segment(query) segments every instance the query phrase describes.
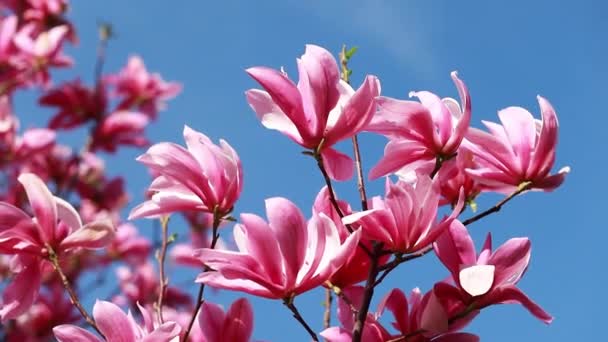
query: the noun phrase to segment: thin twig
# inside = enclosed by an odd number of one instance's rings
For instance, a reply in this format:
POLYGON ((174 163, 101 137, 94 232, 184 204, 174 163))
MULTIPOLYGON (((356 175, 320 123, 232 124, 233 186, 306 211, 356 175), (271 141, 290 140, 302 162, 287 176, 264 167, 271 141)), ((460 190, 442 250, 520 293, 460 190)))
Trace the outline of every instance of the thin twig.
MULTIPOLYGON (((184 335, 183 342, 187 341, 190 333, 194 324, 197 315, 204 301, 203 296, 205 287, 205 283, 201 283, 196 300, 196 304, 194 309, 186 331, 184 335)), ((212 241, 209 248, 214 249, 219 239, 218 229, 222 219, 225 215, 219 213, 215 208, 213 215, 212 241)), ((203 272, 207 272, 211 269, 205 265, 203 272)))
POLYGON ((324 307, 325 309, 323 319, 323 327, 326 329, 330 327, 331 325, 331 313, 333 298, 333 294, 332 296, 333 291, 329 288, 327 288, 325 292, 325 296, 324 307))
POLYGON ((87 312, 82 305, 76 293, 72 287, 67 277, 63 271, 61 267, 59 262, 58 257, 54 251, 49 247, 49 259, 59 276, 64 287, 68 293, 71 302, 78 310, 87 323, 99 334, 102 336, 104 336, 99 329, 94 320, 87 312))
POLYGON ((530 189, 532 182, 523 182, 518 188, 518 189, 509 195, 492 207, 470 218, 463 221, 462 222, 465 226, 473 223, 493 213, 500 211, 503 205, 504 205, 517 196, 522 193, 530 189))
POLYGON ((371 257, 370 256, 371 262, 367 280, 366 281, 362 303, 355 322, 352 333, 352 342, 361 342, 364 327, 370 305, 374 292, 376 278, 379 272, 378 263, 382 248, 382 244, 375 242, 371 257))
POLYGON ((169 218, 170 217, 166 216, 160 219, 161 225, 161 238, 162 240, 160 250, 157 255, 157 258, 159 266, 159 289, 158 298, 156 306, 159 321, 161 324, 165 322, 164 321, 162 309, 164 296, 165 295, 168 283, 168 280, 165 274, 165 262, 167 250, 169 244, 168 237, 168 226, 169 218))
POLYGON ((292 313, 294 318, 303 326, 310 336, 311 336, 312 340, 317 342, 319 341, 317 336, 313 329, 309 326, 301 315, 298 310, 294 304, 293 300, 293 296, 292 298, 285 299, 284 298, 283 303, 292 313))

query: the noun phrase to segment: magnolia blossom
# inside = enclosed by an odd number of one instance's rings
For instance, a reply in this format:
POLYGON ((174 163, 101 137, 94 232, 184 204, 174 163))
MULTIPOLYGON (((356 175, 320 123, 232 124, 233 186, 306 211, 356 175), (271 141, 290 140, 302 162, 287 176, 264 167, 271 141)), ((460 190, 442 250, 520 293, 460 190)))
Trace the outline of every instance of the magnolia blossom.
MULTIPOLYGON (((406 341, 417 342, 479 342, 479 338, 473 334, 454 332, 462 328, 462 325, 450 325, 448 314, 432 291, 423 295, 417 287, 412 291, 409 301, 400 289, 393 289, 382 299, 376 311, 368 313, 363 330, 362 341, 371 342, 379 342, 392 341, 408 335, 406 341), (391 325, 397 332, 392 332, 379 322, 386 309, 395 317, 391 325)), ((325 329, 320 335, 329 342, 352 342, 352 332, 356 318, 350 306, 341 297, 338 302, 338 316, 341 326, 325 329)), ((359 307, 363 296, 363 289, 360 285, 345 289, 344 294, 355 307, 359 307)))
POLYGON ((474 199, 482 192, 487 190, 477 179, 473 179, 466 171, 467 168, 472 168, 476 165, 473 159, 472 153, 462 146, 458 149, 458 153, 453 162, 443 165, 438 174, 440 181, 441 196, 440 205, 444 205, 448 204, 455 206, 458 202, 462 191, 464 194, 465 201, 474 206, 474 199))
POLYGON ((348 260, 356 248, 360 238, 360 230, 356 231, 341 244, 338 230, 332 220, 323 214, 313 216, 307 223, 299 209, 289 200, 282 198, 266 199, 266 211, 268 218, 268 223, 255 214, 242 214, 240 222, 234 229, 234 238, 239 251, 218 250, 205 248, 198 251, 198 256, 202 262, 213 270, 199 274, 196 281, 220 288, 241 291, 258 296, 274 299, 287 299, 323 284, 348 260))
POLYGON ((372 208, 368 210, 349 215, 342 219, 345 224, 359 223, 368 239, 384 242, 384 247, 392 251, 402 253, 413 253, 433 243, 449 226, 456 218, 463 206, 463 196, 461 196, 451 215, 438 222, 436 220, 440 196, 439 183, 437 179, 431 179, 425 175, 420 175, 415 185, 405 183, 401 181, 393 184, 387 177, 385 199, 376 198, 372 199, 372 208))
POLYGON ((147 71, 143 61, 140 57, 136 56, 130 57, 126 67, 121 70, 118 74, 107 77, 106 81, 110 84, 115 85, 117 94, 122 97, 121 101, 117 108, 124 110, 135 108, 144 113, 152 119, 156 118, 158 111, 164 109, 165 105, 164 101, 168 100, 176 96, 181 90, 181 85, 175 82, 165 82, 158 73, 151 74, 147 71))
POLYGON ((524 293, 515 286, 523 275, 529 264, 531 244, 527 238, 512 238, 493 252, 491 235, 489 234, 480 253, 476 255, 474 244, 465 227, 458 221, 454 221, 447 232, 438 239, 435 245, 435 251, 440 260, 450 271, 455 287, 447 282, 435 284, 435 291, 442 301, 451 303, 452 307, 481 309, 490 305, 505 303, 520 303, 536 317, 546 323, 550 323, 553 318, 539 306, 528 298, 524 293))
POLYGON ((28 197, 31 209, 34 214, 33 218, 20 209, 4 202, 0 202, 0 252, 16 255, 16 275, 11 284, 3 291, 3 303, 0 309, 0 316, 3 321, 18 316, 30 307, 37 296, 41 281, 41 268, 45 259, 49 258, 54 254, 60 257, 70 251, 81 248, 88 249, 95 249, 103 247, 112 241, 114 237, 114 229, 108 220, 96 221, 83 225, 77 212, 68 202, 53 196, 41 179, 33 174, 24 173, 20 175, 18 179, 25 189, 28 197))
POLYGON ((77 79, 62 84, 57 87, 50 90, 41 97, 38 101, 40 105, 50 107, 56 107, 58 111, 49 122, 49 127, 53 129, 70 129, 83 124, 89 120, 99 118, 105 113, 107 104, 105 88, 102 84, 95 90, 82 84, 81 80, 77 79))
POLYGON ((444 160, 451 158, 456 152, 462 141, 469 126, 471 115, 471 100, 466 86, 457 76, 455 71, 451 75, 460 95, 461 103, 451 98, 440 98, 436 95, 427 91, 410 92, 410 96, 418 97, 420 102, 399 100, 386 97, 378 98, 378 112, 365 130, 385 134, 390 140, 385 149, 383 159, 370 171, 369 178, 374 179, 396 171, 403 168, 410 170, 418 169, 427 173, 431 172, 438 158, 444 160))
POLYGON ((147 152, 137 159, 159 175, 154 180, 148 189, 153 193, 150 199, 136 207, 131 211, 129 219, 145 217, 153 217, 178 211, 203 211, 211 213, 226 214, 231 211, 240 194, 243 183, 243 175, 241 163, 237 154, 227 142, 220 140, 220 146, 216 145, 205 135, 186 126, 183 132, 187 148, 171 143, 159 143, 150 147, 147 152))
POLYGON ((353 171, 353 164, 351 158, 331 147, 341 140, 350 138, 362 130, 370 121, 376 110, 374 98, 380 94, 380 81, 374 76, 368 76, 356 92, 345 82, 340 79, 340 71, 334 58, 329 51, 314 45, 307 45, 304 55, 298 60, 299 84, 294 84, 283 72, 263 67, 248 68, 247 73, 257 81, 265 90, 252 89, 246 92, 247 100, 264 126, 281 132, 303 147, 320 153, 329 175, 335 180, 345 180, 351 178, 353 171))
POLYGON ((148 117, 141 113, 137 112, 121 111, 117 111, 105 117, 97 126, 91 137, 91 150, 94 151, 100 149, 110 152, 116 152, 118 145, 127 145, 139 147, 147 146, 149 143, 144 134, 144 130, 147 126, 149 122, 148 117))
POLYGON ((561 185, 571 168, 565 166, 557 174, 549 175, 555 161, 556 146, 558 139, 558 121, 555 111, 550 103, 542 97, 537 96, 543 121, 536 120, 526 109, 519 107, 509 107, 498 112, 502 125, 491 122, 483 121, 490 133, 473 128, 468 131, 466 145, 473 153, 478 166, 467 170, 470 176, 498 191, 508 193, 513 191, 524 183, 530 182, 529 188, 546 191, 550 191, 561 185))
MULTIPOLYGON (((97 301, 93 308, 93 315, 95 322, 106 341, 110 342, 119 341, 145 342, 162 341, 171 341, 180 335, 181 328, 176 322, 167 322, 159 324, 153 320, 152 313, 140 306, 139 307, 143 320, 143 325, 137 324, 130 311, 126 314, 117 306, 111 302, 101 301, 97 301)), ((86 330, 75 325, 59 325, 52 330, 59 342, 101 342, 105 341, 86 330)))
MULTIPOLYGON (((369 256, 363 248, 356 248, 354 252, 347 262, 334 273, 329 280, 332 285, 340 288, 344 288, 367 279, 371 262, 369 256)), ((342 220, 331 203, 327 187, 323 187, 315 199, 312 211, 313 215, 320 215, 321 213, 332 219, 338 230, 341 242, 344 242, 350 235, 350 233, 342 221, 342 220)), ((351 209, 348 203, 344 201, 337 200, 343 214, 348 215, 352 213, 351 209)), ((368 240, 366 235, 362 235, 360 243, 368 248, 368 250, 373 250, 372 245, 370 240, 368 240)), ((378 264, 382 266, 391 255, 386 255, 379 258, 378 264)))
POLYGON ((228 311, 225 313, 221 306, 207 301, 203 303, 200 314, 198 316, 198 324, 204 338, 203 342, 221 342, 225 341, 244 342, 250 341, 253 330, 253 308, 247 299, 241 298, 232 303, 228 311))

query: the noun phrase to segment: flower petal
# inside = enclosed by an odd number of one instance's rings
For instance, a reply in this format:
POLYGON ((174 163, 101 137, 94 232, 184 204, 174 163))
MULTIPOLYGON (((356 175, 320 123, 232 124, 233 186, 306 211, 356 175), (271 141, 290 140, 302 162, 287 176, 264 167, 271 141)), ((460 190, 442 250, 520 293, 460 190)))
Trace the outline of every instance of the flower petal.
POLYGON ((93 308, 93 316, 98 327, 101 332, 108 341, 117 342, 131 342, 136 341, 136 336, 133 327, 126 314, 116 305, 110 302, 97 300, 93 308))
POLYGON ((45 243, 50 243, 54 242, 55 234, 55 230, 57 222, 57 209, 56 202, 53 196, 42 180, 34 174, 28 173, 23 173, 18 178, 19 182, 23 185, 27 194, 31 206, 40 228, 40 234, 45 243))
POLYGON ((102 342, 102 340, 93 334, 86 330, 77 326, 69 324, 65 324, 53 327, 53 332, 55 336, 59 342, 102 342))
POLYGON ((115 235, 115 230, 112 222, 110 218, 102 220, 96 221, 87 224, 69 235, 62 241, 60 245, 62 249, 67 249, 76 247, 80 247, 88 249, 93 249, 102 248, 111 243, 115 235))

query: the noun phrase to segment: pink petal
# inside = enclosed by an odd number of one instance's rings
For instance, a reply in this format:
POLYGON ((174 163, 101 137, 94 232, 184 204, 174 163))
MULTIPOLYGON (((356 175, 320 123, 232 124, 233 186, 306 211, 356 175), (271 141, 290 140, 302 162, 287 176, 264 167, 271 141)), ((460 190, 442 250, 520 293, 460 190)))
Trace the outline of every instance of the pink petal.
POLYGON ((570 167, 566 166, 559 170, 558 173, 545 178, 540 181, 534 182, 534 189, 541 189, 544 191, 553 191, 558 187, 564 182, 566 177, 570 172, 570 167))
POLYGON ((506 287, 501 287, 492 291, 491 294, 491 298, 487 299, 492 303, 517 303, 521 304, 533 315, 540 320, 547 324, 552 323, 553 317, 546 312, 537 304, 528 298, 522 291, 517 288, 513 286, 508 286, 506 287))
POLYGON ((270 226, 274 232, 282 255, 283 255, 287 285, 288 287, 295 282, 298 273, 304 261, 308 243, 307 224, 301 212, 294 203, 284 198, 275 197, 266 200, 266 211, 270 226))
POLYGON ((378 107, 378 111, 372 118, 365 130, 382 134, 395 138, 404 138, 413 139, 412 134, 423 139, 428 139, 425 144, 432 145, 433 141, 433 133, 434 129, 430 114, 426 108, 418 102, 414 101, 407 101, 399 100, 387 97, 377 97, 376 102, 378 107), (415 133, 409 130, 420 131, 415 133))
POLYGON ((435 334, 446 332, 448 329, 448 319, 447 314, 438 299, 434 292, 431 292, 425 304, 424 304, 422 313, 420 319, 419 327, 427 332, 435 334))
POLYGON ((548 174, 555 160, 555 151, 558 139, 558 129, 559 123, 554 109, 550 103, 544 98, 540 96, 537 96, 541 111, 542 119, 542 126, 535 150, 530 170, 530 176, 532 176, 548 174))
POLYGON ((175 322, 165 322, 154 330, 149 334, 142 339, 141 338, 141 342, 156 342, 173 341, 177 341, 177 339, 180 335, 181 331, 180 325, 175 322))
POLYGON ((110 302, 97 300, 93 308, 93 316, 98 327, 101 332, 108 341, 117 342, 132 342, 136 340, 135 332, 126 314, 116 305, 110 302))
POLYGON ((226 314, 226 318, 223 328, 224 333, 223 338, 224 341, 249 341, 253 332, 254 322, 253 313, 253 309, 248 300, 244 298, 241 298, 233 302, 226 314))
POLYGON ((200 198, 190 193, 184 193, 180 191, 163 191, 153 195, 151 200, 146 201, 132 209, 127 219, 132 220, 139 218, 155 218, 161 215, 168 214, 178 211, 210 211, 202 202, 200 198))
POLYGON ((23 173, 18 178, 19 182, 23 185, 27 194, 31 206, 40 227, 40 234, 46 244, 54 242, 56 224, 57 222, 57 210, 56 203, 53 196, 42 180, 36 175, 28 173, 23 173))
POLYGON ((115 230, 112 222, 109 218, 104 220, 94 221, 73 232, 62 241, 60 246, 62 249, 66 249, 80 247, 87 249, 95 249, 102 248, 109 244, 113 241, 115 234, 115 230))
POLYGON ((93 334, 84 329, 74 325, 68 324, 54 326, 53 331, 54 335, 59 342, 102 342, 102 340, 93 334))
POLYGON ((369 179, 372 180, 387 175, 396 171, 405 166, 411 165, 419 161, 425 161, 434 160, 434 155, 430 154, 428 150, 418 142, 407 140, 393 140, 386 145, 383 158, 373 167, 369 174, 369 179))
POLYGON ((459 273, 461 265, 467 266, 476 264, 476 251, 473 241, 464 225, 459 220, 454 220, 447 231, 438 238, 434 246, 435 252, 440 260, 448 269, 452 273, 456 280, 459 273))
POLYGON ((350 331, 340 327, 331 327, 322 331, 319 335, 324 338, 328 342, 352 342, 352 336, 350 331))
POLYGON ((536 142, 536 128, 534 119, 531 113, 520 107, 509 107, 498 112, 498 114, 503 125, 506 134, 512 147, 521 170, 527 170, 529 166, 531 154, 536 142))
POLYGON ((226 317, 224 311, 220 305, 206 301, 202 305, 198 319, 198 323, 203 334, 206 342, 221 342, 224 335, 226 333, 223 329, 223 324, 226 317))
POLYGON ((254 111, 261 122, 266 128, 279 131, 287 136, 295 142, 301 145, 304 143, 296 126, 281 110, 275 103, 267 92, 256 89, 251 89, 246 92, 246 97, 249 104, 254 111))
POLYGON ((466 134, 470 124, 472 110, 471 107, 471 101, 468 89, 462 80, 459 79, 456 70, 450 74, 458 90, 463 112, 456 125, 453 133, 450 137, 445 147, 447 153, 455 152, 466 134))
POLYGON ((354 170, 354 165, 353 161, 349 156, 338 151, 332 148, 327 148, 322 151, 321 155, 323 162, 323 164, 330 178, 334 180, 340 181, 344 181, 348 180, 353 176, 354 170))
POLYGON ((71 204, 64 200, 58 197, 54 197, 56 203, 58 219, 64 223, 69 227, 70 227, 70 231, 74 231, 82 227, 82 222, 80 216, 76 210, 71 204))
POLYGON ((376 112, 376 105, 375 98, 380 94, 380 81, 374 76, 367 76, 364 82, 347 103, 343 109, 342 112, 334 126, 326 133, 326 142, 327 146, 331 146, 340 141, 349 138, 363 130, 370 122, 376 112))
POLYGON ((438 146, 443 146, 446 144, 452 133, 452 115, 441 99, 436 95, 427 91, 419 91, 417 92, 411 92, 410 97, 414 96, 418 97, 422 104, 428 109, 431 114, 433 122, 437 130, 434 134, 435 138, 435 144, 438 146))
POLYGON ((31 218, 24 212, 20 209, 8 203, 4 202, 0 202, 0 232, 14 227, 22 220, 30 220, 31 218))
POLYGON ((263 219, 255 215, 249 214, 241 214, 241 220, 242 226, 245 227, 247 251, 242 251, 250 255, 258 261, 262 268, 266 271, 264 275, 269 278, 270 282, 277 284, 285 284, 286 280, 283 271, 283 258, 279 244, 274 235, 273 231, 263 219))
POLYGON ((512 284, 517 283, 527 268, 530 259, 531 245, 529 238, 512 238, 499 247, 490 257, 487 264, 496 265, 495 278, 495 285, 512 284))
POLYGON ((14 277, 9 285, 3 290, 2 297, 2 305, 0 308, 0 318, 2 322, 6 322, 7 320, 16 318, 26 312, 32 305, 37 298, 41 283, 42 272, 40 268, 40 260, 35 257, 21 257, 20 260, 22 262, 21 269, 14 277))

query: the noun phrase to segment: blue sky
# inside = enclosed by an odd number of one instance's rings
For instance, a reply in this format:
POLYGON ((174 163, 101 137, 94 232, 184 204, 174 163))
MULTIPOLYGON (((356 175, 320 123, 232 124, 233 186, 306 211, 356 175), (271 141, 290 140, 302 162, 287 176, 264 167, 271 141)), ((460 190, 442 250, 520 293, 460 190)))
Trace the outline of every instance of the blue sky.
MULTIPOLYGON (((457 70, 470 89, 473 106, 473 124, 478 127, 481 119, 497 120, 496 110, 513 105, 524 106, 538 117, 537 93, 549 99, 556 108, 560 122, 560 140, 556 168, 569 164, 573 169, 565 184, 553 194, 531 193, 515 200, 502 212, 474 225, 471 233, 479 244, 490 229, 497 245, 511 237, 529 236, 533 245, 531 266, 519 286, 556 318, 549 327, 538 321, 517 305, 503 305, 487 309, 465 330, 476 333, 485 341, 543 340, 550 341, 589 340, 597 335, 607 302, 604 292, 607 232, 602 211, 607 206, 604 153, 607 119, 603 104, 607 90, 608 66, 606 62, 608 25, 604 17, 608 6, 602 1, 380 1, 251 1, 177 2, 105 0, 73 2, 70 14, 78 30, 82 43, 70 52, 78 63, 75 70, 59 74, 68 79, 76 74, 91 81, 96 41, 96 22, 110 21, 118 34, 110 44, 106 71, 115 71, 122 67, 130 54, 141 54, 150 70, 161 72, 165 79, 181 81, 185 89, 149 129, 151 140, 182 142, 181 131, 185 123, 215 139, 224 138, 240 153, 245 169, 245 187, 236 211, 263 214, 263 199, 280 195, 294 200, 305 213, 310 213, 311 202, 323 183, 313 162, 299 153, 301 149, 279 133, 264 129, 248 106, 242 93, 256 85, 244 72, 245 68, 257 65, 282 67, 295 76, 295 59, 302 54, 306 43, 315 43, 337 53, 342 43, 360 46, 352 63, 353 81, 357 86, 366 74, 375 74, 381 79, 383 95, 404 98, 410 90, 431 90, 442 96, 457 96, 448 72, 457 70)), ((305 333, 279 302, 254 299, 256 318, 255 338, 276 341, 306 341, 305 333)), ((377 293, 382 295, 394 286, 408 291, 416 285, 424 291, 448 274, 432 254, 401 267, 377 293)), ((126 174, 135 206, 148 183, 144 168, 133 160, 141 151, 132 149, 107 159, 110 174, 126 174)), ((306 318, 317 330, 321 330, 322 292, 313 292, 295 300, 306 318)), ((16 105, 24 127, 38 126, 49 116, 29 103, 34 98, 25 94, 16 105)), ((365 167, 368 171, 381 156, 384 139, 364 134, 361 139, 365 167)), ((339 194, 356 204, 355 182, 338 185, 339 194)), ((239 294, 212 294, 211 299, 226 303, 239 294)), ((482 209, 501 198, 490 194, 478 202, 482 209)), ((370 194, 381 194, 380 180, 369 185, 370 194)), ((138 220, 141 230, 150 231, 151 223, 138 220)), ((174 277, 188 279, 184 272, 174 277)))

